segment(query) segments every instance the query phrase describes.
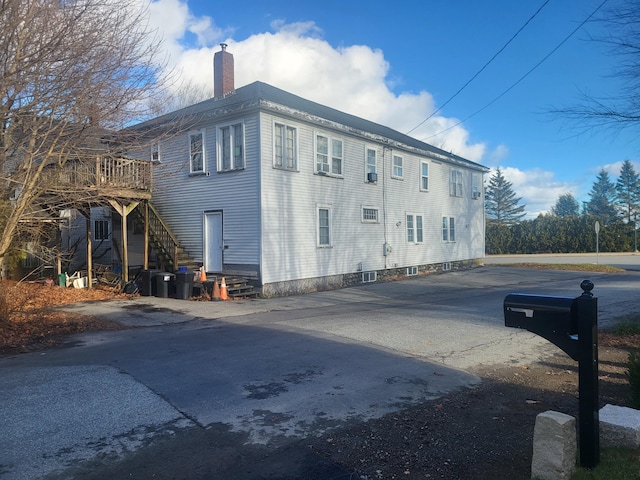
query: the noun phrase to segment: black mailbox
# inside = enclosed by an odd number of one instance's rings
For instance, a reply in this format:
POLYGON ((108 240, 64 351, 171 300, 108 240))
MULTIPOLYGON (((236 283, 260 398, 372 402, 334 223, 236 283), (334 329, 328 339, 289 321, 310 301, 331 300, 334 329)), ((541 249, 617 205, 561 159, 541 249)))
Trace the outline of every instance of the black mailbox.
POLYGON ((568 354, 575 360, 577 354, 576 350, 577 346, 574 336, 578 334, 578 324, 576 303, 574 298, 547 296, 540 296, 524 294, 510 294, 505 297, 504 304, 504 312, 505 326, 526 329, 552 342, 568 354))
POLYGON ((504 299, 504 312, 505 326, 525 329, 548 340, 560 348, 579 364, 579 408, 580 462, 583 467, 592 468, 598 464, 600 456, 599 437, 599 410, 597 314, 597 299, 590 291, 595 287, 591 281, 585 280, 580 284, 583 294, 575 298, 518 294, 509 294, 504 299))

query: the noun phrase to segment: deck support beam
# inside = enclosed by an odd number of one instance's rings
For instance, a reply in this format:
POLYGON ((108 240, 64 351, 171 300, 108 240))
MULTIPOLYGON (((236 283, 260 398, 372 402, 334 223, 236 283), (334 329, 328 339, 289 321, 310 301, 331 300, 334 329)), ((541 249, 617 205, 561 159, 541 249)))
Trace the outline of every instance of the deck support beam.
POLYGON ((121 215, 121 229, 122 257, 122 269, 123 281, 124 283, 128 282, 128 242, 127 221, 127 217, 138 205, 141 201, 134 201, 128 204, 123 204, 115 200, 109 200, 110 205, 121 215))

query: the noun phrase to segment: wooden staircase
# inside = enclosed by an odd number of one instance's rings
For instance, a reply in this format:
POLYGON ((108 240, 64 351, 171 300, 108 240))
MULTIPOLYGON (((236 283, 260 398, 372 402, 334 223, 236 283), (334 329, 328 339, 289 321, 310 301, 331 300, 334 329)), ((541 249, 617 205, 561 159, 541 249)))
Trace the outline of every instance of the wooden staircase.
MULTIPOLYGON (((170 271, 176 271, 180 267, 185 267, 191 271, 200 269, 200 264, 196 263, 193 259, 180 245, 176 237, 163 220, 153 205, 149 201, 148 205, 149 233, 149 239, 150 247, 155 252, 159 263, 158 268, 170 271)), ((139 222, 140 226, 144 227, 144 205, 141 203, 133 212, 135 221, 139 222)))
POLYGON ((235 300, 251 298, 256 298, 260 292, 254 291, 254 286, 248 283, 246 279, 239 277, 231 277, 229 278, 225 277, 225 281, 227 286, 228 296, 231 299, 235 300))
MULTIPOLYGON (((158 268, 169 271, 176 271, 180 267, 186 267, 188 271, 198 271, 201 265, 195 262, 191 256, 180 246, 176 237, 171 231, 153 205, 148 202, 149 236, 150 247, 154 250, 159 263, 158 268)), ((260 293, 254 290, 254 286, 250 284, 247 279, 235 276, 228 277, 223 274, 207 275, 208 280, 217 280, 219 284, 224 276, 229 299, 236 300, 257 297, 260 293)), ((144 227, 144 207, 141 203, 134 211, 133 216, 134 220, 144 227)))

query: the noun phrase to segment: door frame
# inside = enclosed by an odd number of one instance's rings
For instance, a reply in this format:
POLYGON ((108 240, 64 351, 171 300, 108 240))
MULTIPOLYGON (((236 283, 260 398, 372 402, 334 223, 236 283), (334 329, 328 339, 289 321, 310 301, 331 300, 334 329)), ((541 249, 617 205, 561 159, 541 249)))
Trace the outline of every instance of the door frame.
POLYGON ((223 268, 223 256, 224 250, 223 229, 223 214, 222 210, 203 211, 203 265, 207 272, 214 272, 221 273, 223 268), (212 242, 209 236, 210 230, 209 231, 210 223, 214 218, 219 224, 219 232, 216 232, 217 241, 212 242), (215 260, 218 265, 210 265, 213 255, 210 248, 215 248, 215 244, 219 245, 219 255, 217 255, 215 260))

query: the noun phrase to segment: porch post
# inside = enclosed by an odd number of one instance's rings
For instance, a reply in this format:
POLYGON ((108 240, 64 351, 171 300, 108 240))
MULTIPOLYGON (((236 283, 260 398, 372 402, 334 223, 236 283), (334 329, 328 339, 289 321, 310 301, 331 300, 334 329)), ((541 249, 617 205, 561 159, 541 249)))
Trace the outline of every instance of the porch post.
POLYGON ((89 209, 89 213, 86 219, 87 243, 87 262, 86 260, 87 268, 87 288, 92 288, 92 240, 91 217, 91 209, 89 209))

